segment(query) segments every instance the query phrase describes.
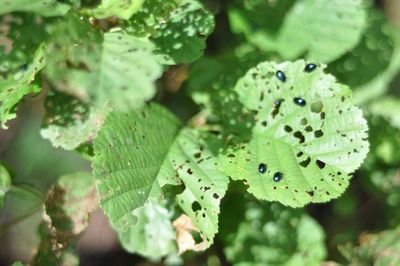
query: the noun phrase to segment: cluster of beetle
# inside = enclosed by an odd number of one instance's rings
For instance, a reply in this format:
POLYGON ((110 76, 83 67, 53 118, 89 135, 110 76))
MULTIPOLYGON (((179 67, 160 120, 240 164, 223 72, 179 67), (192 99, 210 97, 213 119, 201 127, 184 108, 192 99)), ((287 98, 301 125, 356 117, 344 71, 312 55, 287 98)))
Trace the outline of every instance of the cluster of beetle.
MULTIPOLYGON (((304 71, 308 73, 312 72, 316 69, 317 65, 313 63, 310 63, 305 66, 304 71)), ((276 72, 276 76, 281 82, 286 82, 286 76, 283 71, 279 70, 276 72)), ((295 97, 293 100, 295 104, 301 106, 305 106, 306 102, 303 98, 299 97, 295 97)), ((278 182, 282 180, 283 176, 282 172, 277 171, 279 172, 275 172, 273 176, 273 180, 274 182, 278 182)), ((260 163, 258 167, 258 171, 262 174, 266 173, 267 167, 265 163, 260 163)), ((275 105, 280 105, 281 101, 276 100, 278 101, 275 101, 275 105)))

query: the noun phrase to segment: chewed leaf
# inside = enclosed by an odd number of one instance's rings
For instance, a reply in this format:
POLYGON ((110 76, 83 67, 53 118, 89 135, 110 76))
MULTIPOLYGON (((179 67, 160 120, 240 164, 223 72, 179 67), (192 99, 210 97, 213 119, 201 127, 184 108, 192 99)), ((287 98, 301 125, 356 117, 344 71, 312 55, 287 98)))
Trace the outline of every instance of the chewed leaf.
POLYGON ((140 9, 144 1, 145 0, 102 0, 101 4, 95 9, 89 11, 89 14, 97 18, 101 19, 113 16, 116 16, 123 19, 128 19, 135 13, 140 9))
MULTIPOLYGON (((198 229, 203 240, 204 249, 212 244, 213 238, 218 231, 218 218, 220 202, 226 191, 229 179, 225 174, 218 169, 219 162, 217 157, 215 157, 208 146, 204 136, 195 130, 183 129, 178 136, 168 154, 168 161, 164 167, 171 166, 175 169, 177 177, 177 183, 181 183, 185 188, 182 193, 178 194, 176 198, 177 203, 182 209, 192 220, 198 229)), ((160 179, 160 183, 167 183, 175 185, 175 181, 160 179)), ((160 178, 165 178, 165 176, 160 176, 160 178)))
POLYGON ((41 136, 45 139, 49 139, 54 147, 61 147, 67 150, 71 150, 76 148, 83 143, 89 142, 95 138, 110 110, 107 106, 102 108, 90 107, 84 104, 76 98, 63 94, 54 92, 50 92, 45 100, 46 116, 45 123, 40 132, 41 136))
POLYGON ((157 177, 169 149, 177 134, 180 127, 179 121, 167 110, 157 105, 151 105, 144 108, 140 111, 132 112, 128 114, 120 113, 111 113, 106 120, 94 143, 95 155, 93 161, 93 166, 97 189, 100 197, 100 204, 105 213, 109 218, 112 226, 119 231, 125 232, 136 223, 136 217, 133 212, 137 208, 143 206, 151 196, 151 192, 157 196, 160 188, 157 177))
POLYGON ((151 1, 145 1, 142 8, 131 18, 129 31, 138 36, 145 36, 155 43, 156 47, 155 51, 158 55, 159 62, 167 65, 183 63, 189 63, 199 58, 202 54, 205 47, 205 41, 207 37, 212 31, 214 27, 214 20, 212 14, 206 10, 200 2, 196 0, 153 0, 151 1))
POLYGON ((307 64, 303 60, 292 63, 262 63, 248 72, 237 84, 235 88, 243 105, 256 113, 256 121, 250 142, 231 147, 224 157, 223 170, 234 179, 244 179, 249 186, 248 190, 259 198, 271 201, 277 201, 290 206, 299 207, 311 202, 325 202, 342 194, 348 185, 350 174, 360 166, 368 151, 367 133, 368 127, 360 109, 352 105, 351 92, 346 86, 336 83, 335 78, 323 72, 324 66, 307 64))
POLYGON ((126 232, 119 232, 120 241, 124 248, 130 252, 136 252, 144 256, 157 259, 168 254, 176 252, 176 246, 175 242, 176 234, 171 221, 172 212, 165 207, 163 203, 159 203, 154 200, 149 200, 145 205, 133 211, 133 213, 137 218, 137 224, 126 232))
POLYGON ((170 16, 167 22, 160 24, 160 28, 159 33, 152 38, 157 46, 157 52, 161 54, 164 62, 170 64, 185 63, 189 63, 199 58, 202 54, 205 47, 205 40, 212 31, 214 27, 214 22, 213 17, 209 12, 205 10, 199 2, 194 0, 184 0, 177 9, 170 13, 170 16))
POLYGON ((35 75, 45 66, 44 45, 41 45, 36 52, 32 64, 25 64, 19 67, 19 68, 14 75, 9 75, 5 81, 0 78, 0 119, 1 127, 7 128, 6 123, 7 121, 16 118, 16 105, 21 101, 23 97, 31 93, 38 93, 41 89, 37 84, 32 84, 35 79, 35 75))
POLYGON ((117 110, 125 111, 141 107, 145 102, 153 97, 156 91, 154 82, 161 74, 161 67, 152 53, 154 46, 151 42, 144 38, 137 38, 124 33, 106 33, 104 36, 104 41, 102 45, 102 52, 99 63, 91 66, 95 70, 92 72, 80 72, 73 75, 74 80, 72 84, 79 88, 83 88, 96 100, 99 105, 109 102, 117 110))

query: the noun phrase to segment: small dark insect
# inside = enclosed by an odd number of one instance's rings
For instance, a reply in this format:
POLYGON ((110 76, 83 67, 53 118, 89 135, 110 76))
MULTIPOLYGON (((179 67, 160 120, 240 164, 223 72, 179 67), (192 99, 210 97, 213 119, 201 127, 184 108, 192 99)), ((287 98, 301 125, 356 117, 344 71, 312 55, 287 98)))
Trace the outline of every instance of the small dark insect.
POLYGON ((267 168, 266 164, 262 163, 260 163, 258 167, 259 172, 263 174, 266 172, 267 168))
POLYGON ((284 73, 285 72, 283 72, 279 70, 276 72, 276 73, 277 78, 281 81, 284 82, 286 81, 286 77, 284 73))
POLYGON ((284 175, 280 172, 275 172, 273 177, 273 181, 277 182, 281 181, 281 180, 283 176, 284 175))
POLYGON ((306 105, 306 101, 303 99, 299 97, 295 97, 293 100, 295 104, 296 104, 300 106, 304 106, 306 105))
POLYGON ((19 66, 19 71, 23 72, 27 71, 28 67, 28 63, 27 65, 26 63, 19 66))
POLYGON ((316 69, 317 65, 313 63, 310 63, 306 65, 304 69, 304 71, 308 73, 312 72, 316 69))

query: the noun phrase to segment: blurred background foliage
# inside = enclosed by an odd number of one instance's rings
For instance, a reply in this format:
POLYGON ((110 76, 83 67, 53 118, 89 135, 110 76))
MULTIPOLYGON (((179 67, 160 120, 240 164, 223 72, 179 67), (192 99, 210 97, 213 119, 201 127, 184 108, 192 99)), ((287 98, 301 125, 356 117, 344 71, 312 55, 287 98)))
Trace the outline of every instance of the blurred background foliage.
MULTIPOLYGON (((144 9, 129 20, 105 19, 110 7, 91 0, 61 1, 53 12, 63 14, 66 4, 84 8, 83 19, 89 22, 82 24, 79 17, 70 16, 67 21, 47 16, 50 10, 40 9, 35 14, 18 12, 0 17, 0 76, 6 80, 11 70, 34 72, 39 70, 23 64, 36 60, 35 52, 42 41, 53 40, 46 74, 35 81, 43 90, 34 89, 16 97, 23 100, 17 111, 17 118, 8 122, 8 130, 0 129, 0 265, 8 265, 17 260, 29 262, 34 254, 33 265, 55 265, 52 259, 53 245, 63 245, 63 265, 75 265, 78 259, 68 248, 77 247, 81 265, 205 265, 338 265, 399 265, 400 259, 400 118, 400 2, 396 0, 364 1, 359 5, 354 1, 328 1, 318 5, 315 1, 265 0, 206 0, 200 1, 214 17, 214 21, 207 15, 195 13, 202 18, 200 33, 188 41, 180 37, 189 51, 171 48, 174 44, 165 30, 152 27, 147 14, 153 14, 156 21, 177 7, 174 2, 145 0, 144 9), (80 185, 85 179, 90 184, 90 158, 92 151, 90 143, 107 111, 101 107, 88 104, 92 99, 90 86, 76 87, 77 80, 87 75, 85 67, 98 64, 93 55, 100 53, 98 42, 99 32, 122 24, 137 36, 147 36, 158 46, 157 57, 162 57, 164 73, 136 81, 146 83, 150 92, 155 83, 154 97, 185 121, 199 112, 197 104, 206 112, 214 113, 235 134, 242 131, 238 128, 230 128, 228 120, 237 115, 236 110, 221 108, 220 101, 226 98, 232 99, 232 107, 237 104, 228 91, 248 69, 265 60, 283 61, 304 58, 328 65, 328 71, 353 90, 354 97, 368 119, 370 152, 362 167, 355 174, 347 191, 339 198, 328 203, 308 205, 304 210, 286 208, 276 203, 263 203, 244 193, 244 188, 238 183, 232 183, 228 194, 222 201, 219 232, 213 246, 205 252, 187 253, 181 258, 171 256, 161 261, 150 261, 138 255, 128 253, 120 245, 116 235, 100 210, 94 211, 86 232, 80 234, 87 225, 87 216, 63 225, 53 221, 61 216, 74 217, 74 211, 87 201, 91 212, 98 207, 89 188, 94 184, 80 185), (7 52, 8 39, 15 40, 12 52, 7 52), (44 205, 51 195, 62 200, 44 205), (64 195, 61 191, 73 191, 77 195, 64 195), (78 183, 72 173, 80 172, 78 183), (61 45, 65 45, 69 49, 60 51, 61 45), (203 37, 211 33, 205 44, 203 37), (79 50, 73 43, 80 42, 79 50), (154 8, 162 2, 162 8, 154 8), (62 59, 66 64, 57 64, 62 59)), ((16 107, 9 103, 13 111, 1 109, 2 121, 13 113, 16 107)), ((172 18, 167 27, 189 27, 191 22, 180 25, 172 18)), ((6 83, 0 92, 1 97, 15 97, 15 92, 5 92, 6 83)), ((140 47, 146 55, 148 44, 143 42, 140 47)), ((118 86, 127 94, 135 92, 125 90, 123 82, 118 86)), ((123 18, 132 16, 127 9, 123 11, 123 18)), ((105 97, 115 97, 105 90, 105 97)), ((121 104, 130 105, 134 98, 121 104)))

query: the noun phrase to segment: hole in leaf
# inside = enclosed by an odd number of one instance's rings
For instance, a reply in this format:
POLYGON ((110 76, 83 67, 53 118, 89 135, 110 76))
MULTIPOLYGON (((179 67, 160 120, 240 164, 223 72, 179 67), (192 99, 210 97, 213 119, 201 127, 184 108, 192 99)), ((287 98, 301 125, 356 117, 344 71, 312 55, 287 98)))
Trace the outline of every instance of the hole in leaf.
POLYGON ((284 128, 285 131, 289 133, 292 132, 293 129, 288 125, 285 125, 284 128))
POLYGON ((201 205, 198 203, 200 202, 194 201, 191 206, 193 212, 195 212, 201 210, 201 205))
POLYGON ((200 233, 196 231, 192 230, 191 229, 190 233, 192 236, 196 244, 200 244, 199 243, 203 242, 203 240, 200 233))
POLYGON ((323 136, 323 134, 322 130, 318 130, 314 131, 314 135, 317 139, 318 138, 323 136))
POLYGON ((313 130, 313 128, 312 127, 308 125, 309 126, 305 127, 305 131, 310 132, 314 131, 313 130))
POLYGON ((305 125, 307 125, 307 121, 308 122, 306 118, 302 118, 300 121, 300 124, 304 126, 305 125))
POLYGON ((295 137, 299 139, 299 143, 303 143, 305 141, 305 137, 304 136, 300 131, 296 131, 294 134, 294 138, 295 137))
POLYGON ((317 159, 316 162, 317 166, 321 169, 323 169, 324 168, 326 164, 324 162, 317 159))
POLYGON ((312 158, 308 157, 307 158, 299 163, 302 167, 307 167, 311 161, 311 159, 312 158))
POLYGON ((315 113, 320 113, 322 110, 323 109, 323 105, 322 101, 318 101, 311 104, 311 111, 315 113))
POLYGON ((312 198, 314 195, 314 191, 307 191, 306 193, 310 195, 312 198))

